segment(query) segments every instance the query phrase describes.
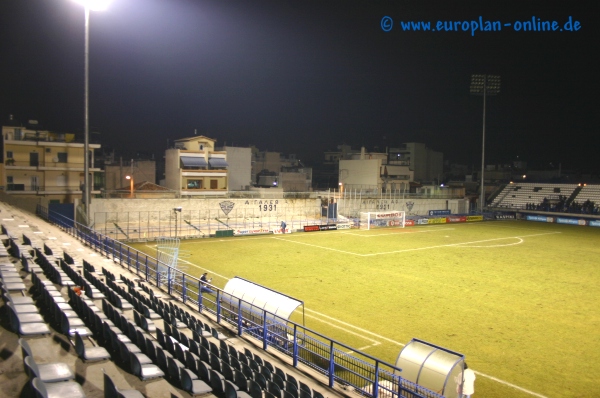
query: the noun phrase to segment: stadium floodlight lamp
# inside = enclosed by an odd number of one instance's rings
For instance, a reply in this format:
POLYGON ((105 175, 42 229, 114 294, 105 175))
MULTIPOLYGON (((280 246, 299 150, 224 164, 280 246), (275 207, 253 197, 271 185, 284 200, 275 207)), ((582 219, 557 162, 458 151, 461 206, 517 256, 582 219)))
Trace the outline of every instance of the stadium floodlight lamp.
POLYGON ((91 11, 99 11, 106 10, 110 4, 111 0, 73 0, 76 2, 82 5, 87 8, 91 11))
POLYGON ((479 95, 483 96, 483 118, 482 141, 482 154, 481 177, 480 211, 483 215, 483 211, 485 199, 484 177, 485 165, 485 138, 486 116, 486 97, 489 95, 496 95, 500 92, 501 76, 493 75, 475 74, 471 76, 470 95, 479 95))

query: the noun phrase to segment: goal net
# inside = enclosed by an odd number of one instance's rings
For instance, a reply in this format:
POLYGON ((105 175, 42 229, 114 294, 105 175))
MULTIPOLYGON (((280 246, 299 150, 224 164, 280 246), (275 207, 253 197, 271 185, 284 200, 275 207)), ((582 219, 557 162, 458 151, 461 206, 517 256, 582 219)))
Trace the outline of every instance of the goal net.
POLYGON ((360 215, 360 224, 359 222, 360 229, 369 229, 385 227, 405 227, 405 211, 388 211, 386 212, 361 212, 360 215))

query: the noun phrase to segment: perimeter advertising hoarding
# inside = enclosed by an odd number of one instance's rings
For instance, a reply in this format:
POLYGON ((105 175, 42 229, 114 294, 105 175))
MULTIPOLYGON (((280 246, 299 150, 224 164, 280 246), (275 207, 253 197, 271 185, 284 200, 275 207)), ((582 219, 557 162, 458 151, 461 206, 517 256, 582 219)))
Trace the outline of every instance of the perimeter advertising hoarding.
POLYGON ((557 217, 556 222, 560 224, 578 225, 582 226, 586 226, 587 224, 586 220, 580 219, 557 217))
POLYGON ((467 217, 465 216, 451 216, 453 217, 448 217, 446 218, 446 222, 449 223, 466 222, 467 221, 467 217))
POLYGON ((285 233, 281 228, 273 228, 272 231, 275 234, 288 234, 292 232, 289 228, 286 227, 285 229, 285 233))
POLYGON ((234 235, 245 235, 262 234, 266 234, 272 232, 268 229, 247 229, 243 230, 234 230, 234 235))
POLYGON ((483 221, 483 216, 467 216, 466 219, 467 222, 479 221, 483 221))
POLYGON ((532 221, 545 222, 552 223, 554 222, 554 218, 540 215, 527 215, 525 220, 532 221))
POLYGON ((338 230, 347 229, 351 229, 351 224, 347 223, 343 223, 345 224, 337 224, 337 228, 338 230))
POLYGON ((451 210, 429 210, 429 216, 450 215, 451 214, 451 210))
POLYGON ((327 225, 308 225, 304 226, 304 232, 312 232, 330 230, 338 230, 337 225, 333 224, 329 224, 327 225))
POLYGON ((589 221, 589 226, 596 227, 600 227, 600 220, 591 220, 593 221, 589 221))
POLYGON ((439 224, 446 223, 446 218, 432 218, 428 219, 428 224, 439 224))

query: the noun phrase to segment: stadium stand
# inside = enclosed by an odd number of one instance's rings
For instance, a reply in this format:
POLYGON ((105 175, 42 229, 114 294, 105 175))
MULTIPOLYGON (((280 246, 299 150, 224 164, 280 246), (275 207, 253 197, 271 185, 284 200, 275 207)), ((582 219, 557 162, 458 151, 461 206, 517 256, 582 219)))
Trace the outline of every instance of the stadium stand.
MULTIPOLYGON (((202 395, 232 398, 267 398, 279 389, 279 398, 298 398, 296 377, 319 388, 326 388, 309 369, 301 373, 291 367, 280 357, 253 351, 258 349, 241 338, 232 339, 210 319, 128 273, 110 260, 87 250, 78 241, 41 221, 37 225, 31 216, 0 202, 0 210, 4 216, 0 249, 0 280, 2 299, 0 312, 10 315, 0 317, 0 342, 5 347, 21 347, 21 353, 5 349, 0 367, 0 382, 3 396, 82 397, 181 397, 202 395), (241 369, 250 365, 262 371, 244 374, 241 369), (276 373, 272 361, 295 375, 282 371, 276 373), (74 286, 82 286, 83 294, 77 295, 74 286)), ((330 390, 328 396, 343 396, 337 390, 330 390)))
POLYGON ((514 183, 506 185, 502 191, 496 197, 491 204, 491 207, 501 207, 513 209, 524 209, 526 205, 532 203, 536 204, 541 203, 545 198, 549 199, 554 198, 558 199, 559 196, 563 196, 570 197, 579 186, 576 184, 557 184, 535 183, 514 183))

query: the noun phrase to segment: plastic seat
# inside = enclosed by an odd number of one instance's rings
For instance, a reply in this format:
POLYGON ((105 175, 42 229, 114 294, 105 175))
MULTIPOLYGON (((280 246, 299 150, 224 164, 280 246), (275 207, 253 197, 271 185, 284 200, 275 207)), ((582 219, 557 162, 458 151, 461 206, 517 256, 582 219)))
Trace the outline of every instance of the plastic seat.
POLYGON ((211 368, 209 364, 201 360, 198 364, 198 372, 200 379, 206 382, 206 383, 210 383, 210 372, 211 368))
POLYGON ((91 330, 87 328, 82 320, 78 318, 68 318, 65 313, 60 313, 62 314, 61 325, 61 329, 64 334, 70 337, 74 337, 75 333, 79 333, 82 336, 88 336, 92 335, 91 330))
POLYGON ((253 380, 248 380, 248 391, 249 395, 253 398, 263 398, 263 393, 262 389, 258 383, 257 383, 253 380))
POLYGON ((240 390, 232 383, 228 381, 227 380, 224 384, 224 394, 225 398, 252 398, 249 394, 245 392, 240 390))
POLYGON ((173 357, 167 357, 167 366, 169 378, 172 383, 177 386, 181 386, 181 369, 185 369, 184 365, 173 357))
POLYGON ((312 398, 312 389, 306 384, 302 382, 299 382, 300 386, 300 392, 304 391, 305 392, 309 394, 312 398))
POLYGON ((246 391, 248 391, 248 380, 243 373, 239 370, 234 370, 234 383, 238 386, 239 390, 246 391))
POLYGON ((190 351, 186 351, 185 354, 185 362, 186 368, 197 374, 198 372, 198 363, 201 359, 196 355, 194 354, 190 351))
POLYGON ((228 338, 225 334, 218 332, 215 328, 211 328, 211 331, 212 337, 217 339, 218 340, 227 340, 228 338))
POLYGON ((281 398, 282 394, 281 393, 281 388, 275 383, 271 381, 267 381, 267 386, 266 390, 275 396, 279 398, 281 398))
POLYGON ((51 332, 47 325, 43 322, 23 323, 22 324, 17 314, 15 313, 10 305, 5 305, 9 310, 9 321, 12 331, 22 336, 34 336, 50 334, 51 332))
POLYGON ((84 398, 86 397, 81 385, 73 381, 53 383, 45 383, 36 377, 32 380, 32 384, 39 397, 46 398, 84 398))
POLYGON ((188 369, 183 368, 181 371, 181 384, 182 388, 193 396, 205 394, 212 392, 212 388, 205 382, 197 378, 193 372, 188 369))
MULTIPOLYGON (((225 379, 233 383, 235 381, 234 372, 232 368, 227 364, 222 362, 221 367, 222 372, 221 372, 225 379)), ((236 386, 236 390, 238 389, 236 386)))
POLYGON ((157 378, 164 377, 164 372, 157 366, 153 364, 141 364, 139 361, 137 356, 132 352, 130 355, 130 363, 131 369, 133 374, 139 377, 142 381, 157 378))
POLYGON ((212 388, 214 394, 218 397, 223 398, 225 394, 225 389, 224 384, 225 380, 221 373, 220 373, 213 369, 211 369, 210 372, 210 385, 212 388))
POLYGON ((67 364, 60 362, 42 364, 38 365, 33 357, 34 356, 28 356, 23 359, 28 375, 38 378, 45 383, 52 383, 73 380, 75 376, 67 364))
POLYGON ((83 340, 81 336, 76 331, 75 336, 75 350, 78 356, 83 360, 87 362, 92 362, 105 360, 112 358, 108 352, 105 348, 101 347, 88 347, 86 348, 83 340))
POLYGON ((117 388, 113 381, 103 369, 104 375, 104 398, 144 398, 144 396, 141 392, 132 389, 128 390, 121 390, 117 388))

